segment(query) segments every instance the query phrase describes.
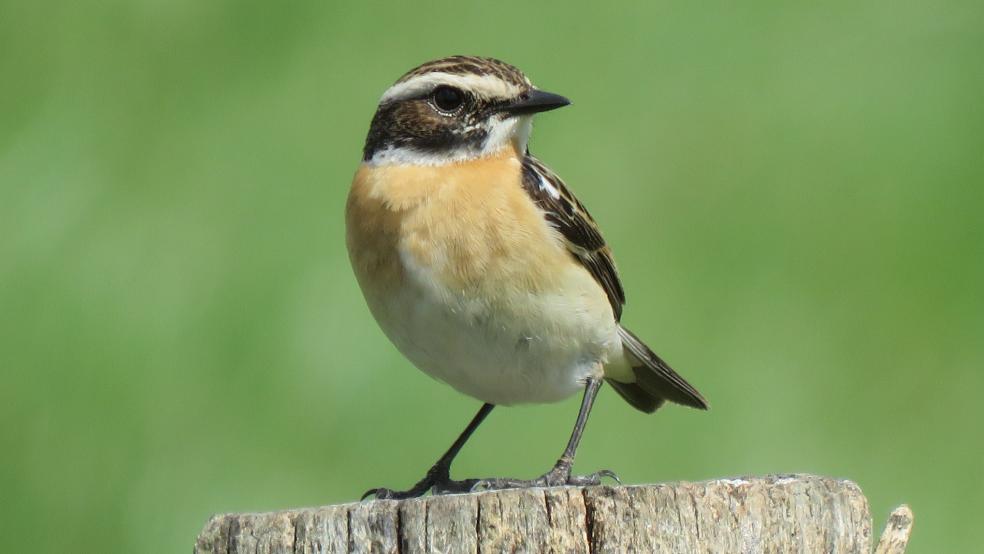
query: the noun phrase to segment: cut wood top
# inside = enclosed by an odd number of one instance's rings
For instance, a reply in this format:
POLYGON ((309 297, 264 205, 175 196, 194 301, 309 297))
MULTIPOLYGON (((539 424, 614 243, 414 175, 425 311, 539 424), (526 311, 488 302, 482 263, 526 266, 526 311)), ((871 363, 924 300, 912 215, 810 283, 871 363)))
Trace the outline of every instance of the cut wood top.
MULTIPOLYGON (((859 487, 851 481, 808 475, 778 475, 632 486, 565 487, 496 491, 403 500, 379 500, 266 513, 225 514, 211 517, 196 541, 195 554, 337 553, 374 552, 390 553, 447 552, 778 552, 870 553, 872 549, 872 525, 867 501, 859 487)), ((904 549, 908 529, 900 545, 904 549)), ((898 543, 899 532, 891 536, 898 543)))

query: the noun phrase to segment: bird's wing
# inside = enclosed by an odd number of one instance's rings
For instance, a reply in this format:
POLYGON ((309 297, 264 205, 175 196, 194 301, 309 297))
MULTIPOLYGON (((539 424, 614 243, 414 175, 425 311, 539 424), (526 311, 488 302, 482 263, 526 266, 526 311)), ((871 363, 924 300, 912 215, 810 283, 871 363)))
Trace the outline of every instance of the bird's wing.
POLYGON ((617 272, 611 252, 592 217, 556 174, 531 155, 527 154, 523 162, 523 185, 526 191, 543 211, 548 222, 559 231, 564 238, 567 247, 575 259, 585 267, 604 290, 612 307, 616 321, 620 320, 623 306, 625 302, 625 294, 617 272))
MULTIPOLYGON (((617 322, 620 318, 625 299, 624 292, 617 273, 611 253, 594 221, 584 207, 557 176, 528 153, 523 162, 523 187, 544 212, 547 221, 559 231, 573 257, 585 267, 606 292, 617 322)), ((611 378, 607 379, 620 395, 636 408, 646 412, 653 412, 667 400, 702 409, 707 409, 707 403, 697 390, 688 383, 632 333, 619 324, 619 335, 632 366, 636 382, 622 382, 611 378)))

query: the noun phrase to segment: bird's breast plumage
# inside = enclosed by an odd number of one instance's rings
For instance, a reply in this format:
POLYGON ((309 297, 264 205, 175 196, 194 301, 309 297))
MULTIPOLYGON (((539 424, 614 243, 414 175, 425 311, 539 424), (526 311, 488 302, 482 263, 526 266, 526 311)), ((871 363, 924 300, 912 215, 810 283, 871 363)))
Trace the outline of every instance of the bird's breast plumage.
POLYGON ((559 400, 579 390, 584 376, 598 375, 610 352, 620 351, 614 315, 604 291, 584 267, 574 261, 561 236, 522 187, 522 160, 511 150, 499 156, 439 166, 362 165, 353 181, 346 212, 348 250, 355 272, 373 315, 396 347, 420 369, 481 400, 501 404, 559 400))

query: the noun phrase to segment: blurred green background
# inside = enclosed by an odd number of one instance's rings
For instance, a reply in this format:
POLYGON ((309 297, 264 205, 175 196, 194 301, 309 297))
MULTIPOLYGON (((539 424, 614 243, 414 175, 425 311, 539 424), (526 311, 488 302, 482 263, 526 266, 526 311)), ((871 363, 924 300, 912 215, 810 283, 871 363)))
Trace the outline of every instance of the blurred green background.
MULTIPOLYGON (((575 106, 539 117, 531 148, 565 178, 598 219, 616 253, 629 298, 624 320, 711 399, 708 414, 672 406, 650 417, 635 412, 605 388, 578 455, 580 471, 611 467, 630 483, 802 471, 855 479, 870 497, 877 531, 893 505, 911 502, 917 519, 912 552, 974 551, 975 507, 983 494, 984 288, 984 7, 978 2, 837 2, 818 5, 764 2, 641 2, 596 9, 522 2, 415 4, 162 0, 34 3, 0 2, 0 522, 0 552, 187 552, 209 514, 352 501, 370 486, 409 487, 450 443, 479 405, 411 368, 377 330, 350 272, 343 244, 342 207, 377 98, 402 72, 429 59, 459 52, 496 56, 522 67, 540 86, 572 97, 575 106)), ((578 402, 497 410, 461 455, 455 476, 537 476, 555 460, 569 433, 578 402)))

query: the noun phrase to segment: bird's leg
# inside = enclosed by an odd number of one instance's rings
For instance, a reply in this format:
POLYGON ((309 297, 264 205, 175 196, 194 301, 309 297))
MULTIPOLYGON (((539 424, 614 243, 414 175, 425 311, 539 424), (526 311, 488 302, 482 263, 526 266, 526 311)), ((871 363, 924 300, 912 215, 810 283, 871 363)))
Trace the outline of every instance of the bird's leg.
POLYGON ((552 469, 540 477, 529 480, 498 478, 475 480, 472 490, 495 490, 499 489, 573 485, 580 486, 599 485, 602 477, 609 477, 618 481, 617 475, 609 470, 602 470, 588 475, 580 476, 572 475, 571 471, 577 448, 584 430, 587 419, 603 381, 596 378, 588 378, 585 391, 572 434, 563 453, 552 469))
POLYGON ((424 478, 414 485, 411 489, 404 491, 395 491, 385 488, 370 489, 361 497, 364 499, 370 496, 374 496, 378 499, 402 499, 422 496, 432 489, 435 494, 441 494, 459 492, 468 492, 475 484, 477 480, 454 481, 450 479, 450 467, 453 460, 470 437, 495 406, 486 402, 480 409, 465 429, 447 451, 428 471, 424 478))

